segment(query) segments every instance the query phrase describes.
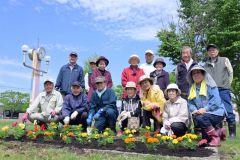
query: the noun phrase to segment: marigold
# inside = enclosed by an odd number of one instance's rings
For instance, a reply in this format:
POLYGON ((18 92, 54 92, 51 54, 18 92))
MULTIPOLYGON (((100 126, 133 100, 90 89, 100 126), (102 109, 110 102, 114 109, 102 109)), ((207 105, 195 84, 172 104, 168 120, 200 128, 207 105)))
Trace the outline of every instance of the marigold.
POLYGON ((81 137, 86 138, 88 137, 88 134, 85 132, 84 132, 80 134, 81 137))
POLYGON ((175 135, 170 136, 174 139, 176 139, 178 137, 175 135))
POLYGON ((69 137, 74 137, 74 133, 72 132, 70 132, 66 135, 69 137))
POLYGON ((148 130, 150 130, 150 127, 148 126, 144 127, 148 130))
POLYGON ((161 134, 156 134, 156 137, 161 137, 161 134))
POLYGON ((133 134, 137 132, 134 128, 131 132, 133 133, 133 134))
POLYGON ((192 143, 192 140, 190 139, 187 140, 189 141, 187 142, 192 143))
POLYGON ((102 134, 106 137, 109 136, 109 132, 106 131, 102 134))
POLYGON ((65 134, 62 138, 63 141, 64 139, 64 142, 67 138, 67 136, 65 134))
POLYGON ((179 137, 176 139, 180 142, 183 141, 183 137, 179 137))
POLYGON ((150 134, 147 132, 146 131, 145 136, 146 138, 150 138, 150 134))
POLYGON ((25 129, 25 124, 21 123, 18 124, 18 125, 22 130, 25 129))
POLYGON ((9 129, 9 127, 7 126, 5 126, 0 129, 4 132, 7 132, 9 129))
POLYGON ((27 132, 27 136, 31 136, 35 133, 31 130, 30 130, 27 132))
POLYGON ((50 125, 53 129, 57 129, 57 124, 55 122, 51 122, 50 125))
POLYGON ((131 133, 132 132, 128 129, 126 129, 125 132, 127 134, 131 133))
POLYGON ((131 138, 133 137, 133 134, 129 134, 128 137, 131 138))
POLYGON ((178 144, 178 140, 177 139, 173 139, 172 142, 172 144, 178 144))

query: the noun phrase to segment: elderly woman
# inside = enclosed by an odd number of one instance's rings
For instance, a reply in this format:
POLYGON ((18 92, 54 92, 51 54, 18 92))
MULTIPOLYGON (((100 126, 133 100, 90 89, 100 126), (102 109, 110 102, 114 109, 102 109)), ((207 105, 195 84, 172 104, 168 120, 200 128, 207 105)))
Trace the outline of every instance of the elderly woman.
POLYGON ((144 71, 138 67, 139 62, 140 64, 140 60, 139 56, 134 54, 135 55, 131 55, 128 61, 128 62, 130 65, 130 66, 124 69, 122 73, 121 80, 123 88, 123 92, 122 97, 123 99, 127 97, 127 93, 125 89, 127 82, 132 81, 130 82, 134 82, 138 85, 136 86, 137 92, 137 94, 140 90, 140 85, 136 83, 138 83, 139 78, 143 75, 144 75, 144 71))
POLYGON ((155 71, 154 71, 150 73, 150 77, 154 79, 154 84, 159 85, 160 89, 164 92, 169 84, 170 83, 169 76, 168 72, 167 72, 163 69, 166 65, 166 64, 162 58, 157 58, 153 64, 154 68, 155 66, 155 71))
POLYGON ((226 135, 226 130, 222 128, 217 130, 214 127, 221 123, 221 122, 224 118, 225 114, 225 111, 224 106, 219 95, 218 89, 215 82, 212 78, 206 71, 204 68, 198 65, 195 65, 190 71, 187 76, 188 81, 190 85, 190 90, 188 99, 188 103, 189 109, 193 116, 194 121, 196 122, 201 129, 202 133, 202 139, 199 143, 199 145, 205 145, 209 144, 211 146, 219 146, 220 144, 220 137, 225 137, 226 135))
MULTIPOLYGON (((106 87, 108 88, 112 88, 113 84, 111 74, 110 72, 106 70, 107 65, 108 67, 109 61, 109 60, 103 56, 101 56, 97 59, 96 64, 97 68, 92 71, 92 74, 90 78, 90 88, 92 88, 94 92, 97 88, 95 82, 96 77, 102 76, 105 77, 106 83, 106 87)), ((93 92, 89 93, 88 98, 90 101, 92 94, 92 93, 93 92)))
POLYGON ((164 95, 161 89, 157 85, 153 85, 153 81, 149 76, 145 75, 144 75, 140 77, 139 82, 140 85, 142 90, 142 95, 141 99, 143 112, 143 127, 150 126, 151 126, 150 119, 153 119, 154 121, 154 130, 156 130, 160 131, 161 126, 162 122, 162 115, 165 101, 164 95))
POLYGON ((167 87, 166 91, 165 89, 165 96, 166 94, 169 100, 165 103, 163 115, 163 126, 161 130, 161 133, 170 135, 173 134, 177 136, 177 137, 185 135, 186 131, 187 131, 188 119, 188 110, 187 101, 180 96, 181 95, 181 91, 176 84, 169 84, 167 87))

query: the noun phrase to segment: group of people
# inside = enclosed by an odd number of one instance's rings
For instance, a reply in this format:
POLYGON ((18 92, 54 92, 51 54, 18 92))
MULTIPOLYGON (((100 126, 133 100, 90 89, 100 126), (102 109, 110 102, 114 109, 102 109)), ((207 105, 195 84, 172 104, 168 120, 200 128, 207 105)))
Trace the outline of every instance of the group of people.
POLYGON ((135 54, 130 56, 128 60, 129 66, 123 69, 121 79, 123 90, 121 111, 119 112, 116 105, 117 98, 115 92, 112 88, 113 84, 110 71, 105 70, 110 61, 105 57, 101 56, 95 61, 91 59, 90 63, 90 72, 84 76, 82 67, 77 64, 78 54, 74 52, 70 53, 69 58, 69 63, 65 65, 61 68, 57 78, 55 86, 53 80, 49 79, 44 81, 44 92, 40 93, 36 99, 30 105, 23 117, 23 121, 29 120, 33 122, 35 120, 39 124, 46 124, 50 122, 60 122, 66 125, 75 125, 82 124, 84 132, 88 126, 95 127, 100 133, 107 127, 119 135, 123 133, 124 129, 128 127, 141 127, 151 126, 151 119, 154 123, 154 130, 169 135, 184 136, 190 129, 191 123, 193 120, 194 127, 194 131, 200 134, 202 138, 198 145, 220 146, 220 140, 226 139, 226 129, 222 127, 222 122, 225 117, 228 123, 229 133, 231 138, 235 138, 236 134, 236 124, 231 101, 230 89, 233 76, 233 70, 230 62, 228 58, 219 56, 219 49, 214 43, 207 46, 208 57, 207 62, 202 66, 192 59, 192 50, 189 46, 184 46, 181 51, 181 61, 177 66, 175 70, 176 76, 176 83, 170 83, 169 74, 163 68, 167 65, 161 57, 154 60, 154 53, 150 50, 146 50, 145 55, 146 63, 139 66, 140 62, 139 56, 135 54), (119 132, 116 131, 116 123, 119 127, 119 132))

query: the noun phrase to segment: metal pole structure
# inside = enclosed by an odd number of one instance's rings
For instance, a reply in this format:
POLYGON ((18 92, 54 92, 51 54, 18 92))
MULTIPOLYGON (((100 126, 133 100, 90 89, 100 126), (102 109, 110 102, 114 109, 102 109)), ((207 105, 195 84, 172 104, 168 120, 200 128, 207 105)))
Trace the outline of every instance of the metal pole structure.
MULTIPOLYGON (((40 75, 38 71, 34 70, 32 72, 32 91, 31 98, 30 102, 32 102, 37 96, 39 92, 40 79, 40 75)), ((34 51, 33 50, 32 61, 32 67, 38 69, 36 70, 40 70, 41 63, 42 62, 38 60, 38 56, 36 52, 34 51)))

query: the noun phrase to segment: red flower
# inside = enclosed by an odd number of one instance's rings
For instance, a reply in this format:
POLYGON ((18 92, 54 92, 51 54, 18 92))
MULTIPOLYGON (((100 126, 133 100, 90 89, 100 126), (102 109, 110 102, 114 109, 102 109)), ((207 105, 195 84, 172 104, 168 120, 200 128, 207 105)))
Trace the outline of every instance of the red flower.
POLYGON ((38 126, 36 123, 34 126, 34 130, 35 132, 39 131, 38 126))
POLYGON ((19 122, 13 122, 12 125, 12 127, 16 127, 18 123, 19 122))
POLYGON ((155 134, 159 134, 159 130, 157 130, 156 129, 155 134))
POLYGON ((40 127, 41 131, 45 131, 46 129, 45 123, 44 125, 43 123, 40 127))
POLYGON ((147 132, 146 131, 145 136, 146 138, 150 138, 150 134, 147 132))

